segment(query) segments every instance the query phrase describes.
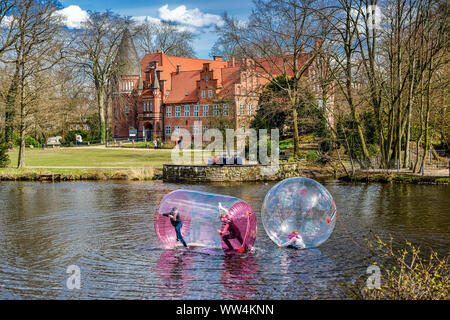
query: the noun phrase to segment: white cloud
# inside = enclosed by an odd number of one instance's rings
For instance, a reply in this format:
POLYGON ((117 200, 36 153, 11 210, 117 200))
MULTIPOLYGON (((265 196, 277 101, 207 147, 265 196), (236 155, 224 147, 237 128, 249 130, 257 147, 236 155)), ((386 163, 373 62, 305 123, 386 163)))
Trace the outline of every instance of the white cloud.
POLYGON ((137 23, 142 23, 147 22, 154 23, 158 24, 161 23, 161 20, 157 18, 154 18, 150 16, 135 16, 130 19, 134 20, 137 23))
POLYGON ((197 8, 193 9, 187 9, 186 6, 182 5, 172 10, 169 9, 167 4, 158 9, 159 17, 163 20, 175 22, 186 25, 194 27, 205 27, 213 25, 223 26, 224 23, 221 16, 213 14, 203 13, 197 8))
POLYGON ((12 16, 4 16, 3 19, 1 19, 0 27, 5 27, 5 28, 9 26, 11 23, 13 19, 12 16))
POLYGON ((378 29, 383 18, 383 15, 378 5, 370 5, 369 8, 369 12, 365 7, 361 7, 359 12, 357 9, 352 9, 351 12, 353 19, 357 19, 358 18, 358 28, 361 32, 364 31, 365 25, 365 20, 367 20, 367 26, 371 31, 374 27, 378 29), (373 25, 372 20, 374 17, 374 21, 375 25, 373 25), (373 12, 373 18, 372 16, 372 11, 373 12), (358 17, 358 13, 359 15, 359 19, 358 17))
POLYGON ((60 15, 63 19, 65 25, 70 28, 74 28, 79 29, 82 27, 83 23, 89 19, 89 14, 84 10, 83 10, 78 6, 74 5, 70 5, 70 6, 56 12, 56 14, 60 15))

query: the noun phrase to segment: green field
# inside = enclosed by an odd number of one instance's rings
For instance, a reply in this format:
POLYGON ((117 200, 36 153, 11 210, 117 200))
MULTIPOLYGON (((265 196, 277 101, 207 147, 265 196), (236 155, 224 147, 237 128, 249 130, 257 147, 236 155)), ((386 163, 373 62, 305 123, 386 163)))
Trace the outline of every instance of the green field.
MULTIPOLYGON (((160 167, 166 163, 172 163, 171 156, 171 149, 150 149, 134 150, 110 148, 64 148, 47 149, 43 150, 29 149, 25 150, 25 166, 28 167, 104 167, 160 167)), ((9 167, 15 167, 17 164, 18 150, 16 149, 9 153, 11 162, 9 167)))

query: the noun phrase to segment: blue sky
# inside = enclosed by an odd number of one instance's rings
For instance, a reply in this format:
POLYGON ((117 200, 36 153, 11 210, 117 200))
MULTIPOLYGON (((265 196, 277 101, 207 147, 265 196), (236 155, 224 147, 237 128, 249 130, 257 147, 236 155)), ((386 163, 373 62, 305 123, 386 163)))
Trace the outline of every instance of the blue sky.
POLYGON ((70 10, 66 10, 69 20, 74 19, 75 21, 87 13, 83 11, 104 11, 109 9, 122 15, 144 18, 171 20, 177 22, 181 25, 193 31, 198 35, 194 43, 194 48, 198 58, 209 58, 209 53, 211 48, 217 37, 213 30, 215 25, 221 23, 221 15, 225 12, 240 19, 246 19, 251 12, 252 4, 252 0, 228 0, 224 1, 208 0, 195 0, 186 2, 166 0, 164 1, 140 0, 131 1, 115 0, 59 0, 64 7, 70 7, 70 10), (79 8, 69 6, 78 6, 79 8))

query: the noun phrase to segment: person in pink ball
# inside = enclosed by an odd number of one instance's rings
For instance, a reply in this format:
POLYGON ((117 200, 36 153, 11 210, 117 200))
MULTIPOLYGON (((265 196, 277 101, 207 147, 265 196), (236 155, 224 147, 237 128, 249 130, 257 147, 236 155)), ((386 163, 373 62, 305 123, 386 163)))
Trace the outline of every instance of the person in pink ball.
POLYGON ((223 207, 221 203, 219 202, 218 208, 225 212, 220 214, 220 217, 222 224, 221 230, 217 230, 218 234, 220 235, 227 246, 229 250, 234 250, 234 248, 230 242, 231 239, 237 239, 241 245, 241 248, 238 249, 238 251, 242 252, 246 251, 246 246, 244 246, 241 234, 240 232, 228 215, 229 211, 223 207))
POLYGON ((188 247, 181 233, 181 228, 183 225, 178 209, 174 206, 171 211, 168 213, 163 213, 162 215, 167 217, 170 218, 170 221, 175 230, 177 239, 177 241, 181 241, 184 247, 188 247))

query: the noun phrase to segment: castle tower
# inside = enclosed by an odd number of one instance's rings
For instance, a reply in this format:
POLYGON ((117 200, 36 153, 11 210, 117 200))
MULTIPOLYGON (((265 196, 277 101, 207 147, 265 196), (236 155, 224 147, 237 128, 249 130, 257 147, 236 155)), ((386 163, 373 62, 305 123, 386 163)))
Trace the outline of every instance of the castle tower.
POLYGON ((141 70, 140 60, 138 55, 129 30, 125 28, 113 65, 112 75, 111 83, 113 87, 112 108, 112 121, 113 137, 126 137, 137 138, 139 129, 137 115, 139 107, 139 94, 142 89, 141 70))

